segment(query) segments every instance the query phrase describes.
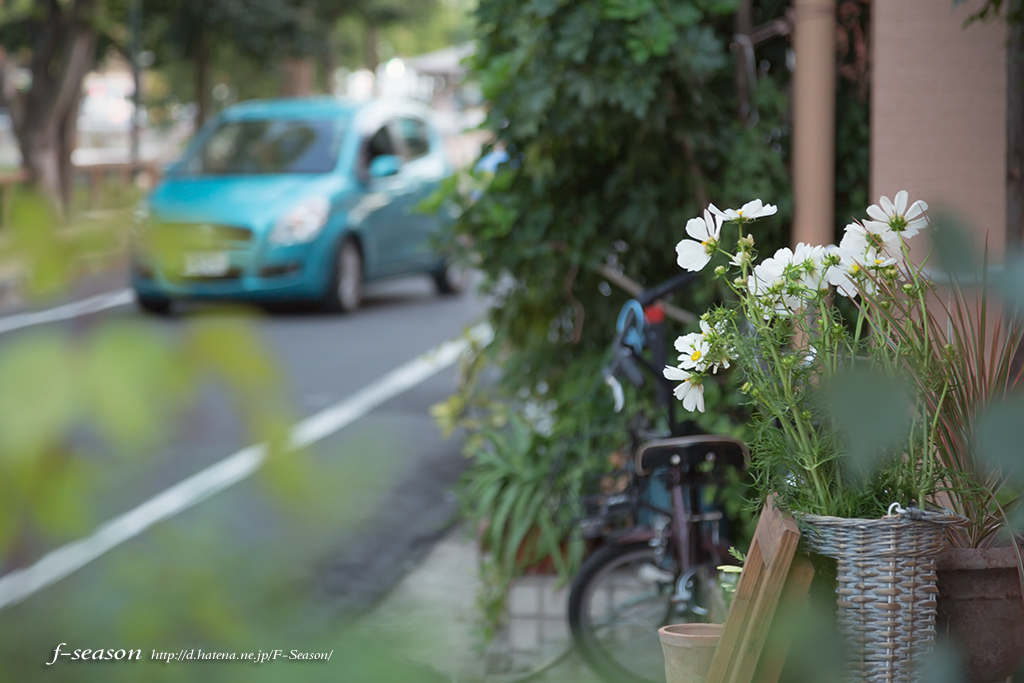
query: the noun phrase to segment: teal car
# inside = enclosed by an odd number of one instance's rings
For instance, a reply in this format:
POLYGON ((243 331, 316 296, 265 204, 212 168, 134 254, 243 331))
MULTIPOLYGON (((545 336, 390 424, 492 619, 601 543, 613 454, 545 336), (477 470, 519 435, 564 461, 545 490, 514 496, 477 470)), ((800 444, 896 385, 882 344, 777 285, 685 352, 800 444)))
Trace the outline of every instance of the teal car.
POLYGON ((378 101, 357 104, 331 98, 247 102, 228 108, 200 130, 179 160, 167 169, 165 176, 138 208, 132 242, 130 280, 142 310, 167 314, 176 300, 307 301, 335 311, 355 311, 361 304, 364 282, 413 273, 431 274, 441 293, 456 291, 458 281, 442 254, 431 248, 441 217, 419 213, 416 208, 452 170, 427 108, 412 102, 378 101))

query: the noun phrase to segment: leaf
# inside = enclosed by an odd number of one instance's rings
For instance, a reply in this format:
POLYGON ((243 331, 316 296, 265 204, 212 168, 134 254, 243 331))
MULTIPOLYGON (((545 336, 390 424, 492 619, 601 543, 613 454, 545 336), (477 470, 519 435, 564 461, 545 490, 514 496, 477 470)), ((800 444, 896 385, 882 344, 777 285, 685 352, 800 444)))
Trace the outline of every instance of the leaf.
POLYGON ((647 14, 655 9, 654 0, 601 0, 601 5, 602 15, 605 19, 614 20, 618 20, 633 21, 647 14))
POLYGON ((1024 466, 1020 454, 1020 445, 1024 443, 1024 399, 1016 398, 997 402, 986 407, 977 418, 976 429, 976 447, 979 456, 992 467, 1001 468, 1006 475, 1015 478, 1018 486, 1024 484, 1024 466))
POLYGON ((38 464, 37 474, 46 484, 33 490, 31 506, 36 524, 48 533, 64 536, 85 533, 92 525, 92 498, 97 470, 88 463, 71 459, 65 456, 56 455, 46 458, 38 464))
POLYGON ((86 418, 92 418, 102 433, 124 449, 130 449, 152 443, 165 433, 176 407, 184 398, 190 383, 189 375, 178 361, 177 355, 157 332, 136 325, 122 323, 105 326, 89 339, 82 353, 83 372, 82 393, 86 418))
POLYGON ((968 230, 964 224, 948 213, 936 213, 931 220, 931 235, 935 258, 937 265, 941 267, 943 271, 952 275, 973 274, 979 264, 979 260, 968 230))
POLYGON ((862 479, 875 472, 886 458, 905 443, 910 424, 909 415, 911 404, 906 388, 899 379, 878 371, 866 369, 846 372, 835 377, 825 389, 825 398, 831 418, 845 436, 848 447, 848 466, 853 473, 862 479))
MULTIPOLYGON (((507 553, 514 558, 518 558, 524 554, 522 552, 524 541, 537 523, 536 516, 537 505, 536 500, 537 492, 535 488, 527 487, 522 487, 518 492, 517 500, 505 531, 507 553)), ((534 547, 529 555, 522 557, 524 562, 532 562, 536 560, 535 554, 538 548, 534 547)))
POLYGON ((527 6, 527 10, 539 18, 546 19, 550 17, 567 4, 569 0, 530 0, 527 6))
POLYGON ((697 0, 698 6, 707 11, 713 14, 724 15, 734 14, 737 10, 739 4, 739 0, 697 0))
POLYGON ((577 6, 567 18, 558 33, 558 38, 554 45, 554 54, 560 58, 570 60, 575 63, 580 64, 585 61, 589 53, 589 47, 600 19, 597 9, 593 4, 587 3, 577 6))
POLYGON ((268 352, 261 345, 252 325, 242 316, 234 318, 203 319, 191 327, 185 340, 185 350, 196 362, 221 375, 232 385, 243 390, 272 388, 279 380, 278 371, 268 352))
POLYGON ((637 64, 644 64, 651 55, 661 57, 667 55, 676 37, 676 32, 671 22, 666 21, 660 12, 652 12, 630 27, 627 32, 630 37, 627 41, 627 46, 635 46, 629 48, 637 64), (643 44, 643 59, 638 59, 638 48, 634 47, 639 43, 643 44))
POLYGON ((0 354, 0 457, 17 458, 30 458, 39 455, 47 446, 62 439, 72 423, 79 400, 79 369, 73 349, 64 337, 51 333, 36 333, 17 339, 0 354))
POLYGON ((52 204, 39 194, 32 192, 16 194, 10 210, 10 227, 13 249, 17 253, 28 276, 26 284, 32 294, 51 294, 65 285, 72 272, 73 255, 61 239, 55 226, 61 224, 52 204))
POLYGON ((692 4, 684 2, 674 2, 669 4, 667 15, 672 22, 679 26, 689 26, 699 23, 703 17, 703 12, 692 4))

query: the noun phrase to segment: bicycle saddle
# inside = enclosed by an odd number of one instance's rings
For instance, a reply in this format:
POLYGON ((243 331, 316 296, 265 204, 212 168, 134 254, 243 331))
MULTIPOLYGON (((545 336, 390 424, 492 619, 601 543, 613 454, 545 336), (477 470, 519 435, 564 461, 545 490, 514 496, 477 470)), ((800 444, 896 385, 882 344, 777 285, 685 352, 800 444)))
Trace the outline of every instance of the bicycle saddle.
POLYGON ((649 474, 651 470, 662 467, 675 466, 690 469, 706 462, 714 462, 714 471, 727 466, 744 469, 749 459, 749 451, 744 442, 731 436, 695 435, 655 440, 641 444, 635 455, 635 466, 637 473, 644 476, 649 474), (679 461, 673 462, 673 457, 678 457, 679 461))

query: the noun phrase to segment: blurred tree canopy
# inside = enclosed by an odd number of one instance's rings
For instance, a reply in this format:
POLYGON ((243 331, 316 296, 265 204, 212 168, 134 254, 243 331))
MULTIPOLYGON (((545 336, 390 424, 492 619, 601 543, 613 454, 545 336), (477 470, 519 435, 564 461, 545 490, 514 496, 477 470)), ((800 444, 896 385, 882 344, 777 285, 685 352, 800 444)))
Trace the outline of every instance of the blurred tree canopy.
MULTIPOLYGON (((379 30, 405 22, 437 27, 427 21, 440 8, 437 0, 146 0, 143 4, 143 47, 154 51, 157 67, 167 69, 176 77, 189 70, 188 87, 182 88, 181 78, 174 79, 185 100, 194 99, 198 107, 197 123, 201 125, 211 111, 211 68, 217 63, 223 72, 244 74, 257 83, 252 94, 269 94, 281 90, 281 80, 290 77, 285 69, 266 86, 266 75, 288 60, 321 61, 326 91, 340 57, 347 52, 339 45, 338 23, 349 17, 357 20, 366 37, 363 55, 372 69, 376 66, 379 30)), ((128 13, 132 0, 17 0, 0 6, 0 106, 9 109, 29 179, 59 208, 68 205, 71 193, 70 172, 83 79, 96 63, 97 56, 112 46, 129 56, 128 13), (16 66, 27 67, 31 77, 25 82, 20 81, 16 66)))
MULTIPOLYGON (((198 106, 197 125, 201 125, 210 114, 211 70, 217 64, 224 73, 249 64, 264 72, 251 74, 263 81, 261 94, 290 91, 287 80, 295 74, 279 67, 286 61, 302 61, 310 71, 318 61, 322 67, 322 86, 330 91, 330 80, 341 56, 347 53, 339 43, 341 35, 336 29, 342 20, 355 20, 365 36, 363 58, 371 70, 376 67, 379 29, 399 23, 425 20, 437 7, 436 0, 229 0, 151 0, 145 4, 147 30, 146 44, 154 47, 158 67, 174 67, 175 61, 190 64, 192 72, 189 92, 198 106)), ((247 87, 236 82, 234 87, 247 87)))

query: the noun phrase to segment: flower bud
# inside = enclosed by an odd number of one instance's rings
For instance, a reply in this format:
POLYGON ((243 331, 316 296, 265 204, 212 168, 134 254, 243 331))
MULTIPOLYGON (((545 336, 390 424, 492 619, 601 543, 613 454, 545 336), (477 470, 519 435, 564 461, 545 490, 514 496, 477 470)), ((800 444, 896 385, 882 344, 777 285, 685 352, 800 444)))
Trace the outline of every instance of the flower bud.
POLYGON ((724 266, 720 265, 715 268, 714 273, 719 276, 725 275, 726 269, 724 266))
POLYGON ((749 381, 745 383, 740 387, 740 391, 745 394, 749 393, 750 391, 752 386, 750 382, 749 381))

